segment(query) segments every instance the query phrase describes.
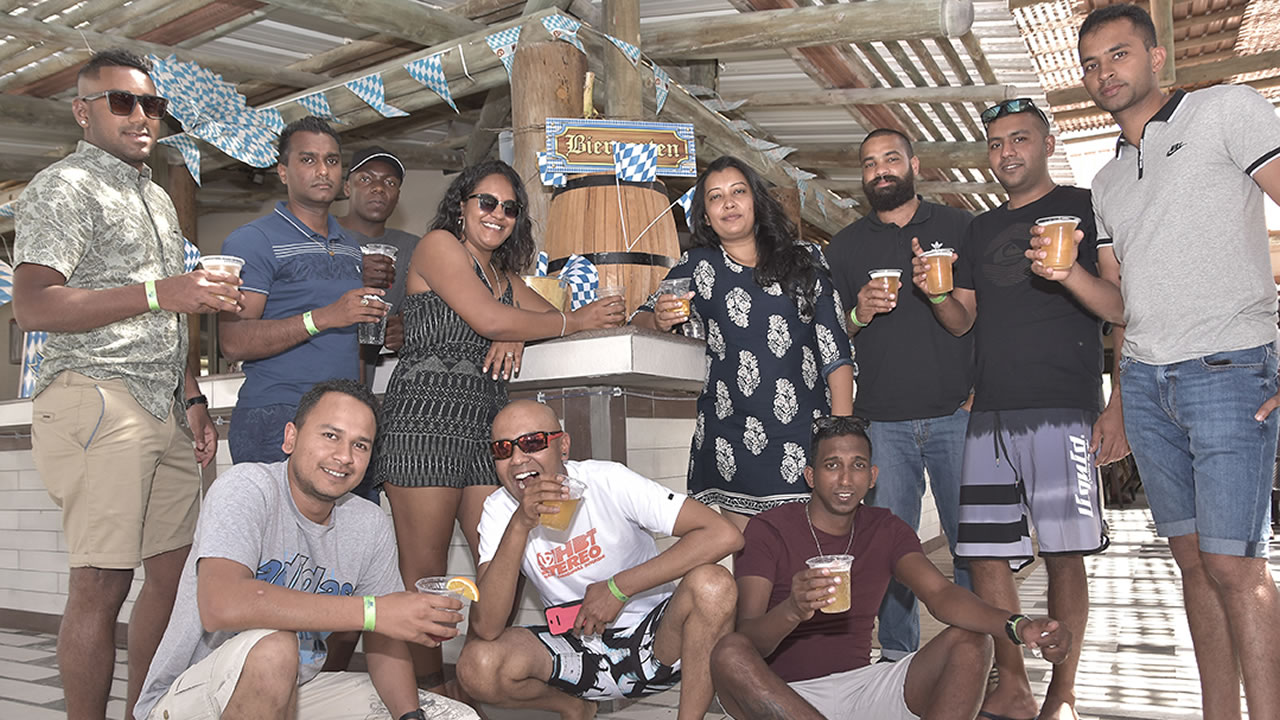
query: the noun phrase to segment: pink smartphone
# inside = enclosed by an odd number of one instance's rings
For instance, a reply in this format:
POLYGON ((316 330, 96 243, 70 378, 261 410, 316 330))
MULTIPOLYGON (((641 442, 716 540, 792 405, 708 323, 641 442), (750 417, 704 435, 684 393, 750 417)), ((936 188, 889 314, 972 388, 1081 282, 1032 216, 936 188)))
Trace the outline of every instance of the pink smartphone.
POLYGON ((548 626, 552 635, 561 635, 571 631, 582 606, 582 601, 578 600, 547 607, 544 611, 548 626))

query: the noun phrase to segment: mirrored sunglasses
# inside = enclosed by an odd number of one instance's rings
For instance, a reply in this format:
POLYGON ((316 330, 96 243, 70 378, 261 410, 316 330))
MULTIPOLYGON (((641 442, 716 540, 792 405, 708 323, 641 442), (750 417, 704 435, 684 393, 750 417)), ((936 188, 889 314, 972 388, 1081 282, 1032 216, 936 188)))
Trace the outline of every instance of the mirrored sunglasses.
POLYGON ((141 103, 144 115, 150 118, 157 119, 164 117, 169 99, 154 95, 136 95, 127 91, 115 90, 108 90, 90 95, 82 96, 80 99, 86 102, 107 97, 110 113, 119 116, 128 116, 132 114, 137 104, 141 103))
POLYGON ((982 111, 980 118, 985 127, 990 125, 995 119, 1007 115, 1033 111, 1044 123, 1047 127, 1051 124, 1043 111, 1038 108, 1030 98, 1017 98, 1003 101, 982 111))
POLYGON ((467 200, 477 199, 481 210, 487 213, 491 213, 501 204, 504 213, 507 218, 513 219, 518 218, 522 211, 522 207, 516 200, 508 200, 500 202, 495 196, 485 193, 478 193, 468 196, 467 200))
POLYGON ((546 449, 550 441, 566 433, 563 431, 535 431, 519 436, 513 440, 509 439, 496 440, 489 443, 494 460, 504 460, 510 458, 513 454, 515 447, 519 447, 522 452, 529 454, 539 452, 546 449))

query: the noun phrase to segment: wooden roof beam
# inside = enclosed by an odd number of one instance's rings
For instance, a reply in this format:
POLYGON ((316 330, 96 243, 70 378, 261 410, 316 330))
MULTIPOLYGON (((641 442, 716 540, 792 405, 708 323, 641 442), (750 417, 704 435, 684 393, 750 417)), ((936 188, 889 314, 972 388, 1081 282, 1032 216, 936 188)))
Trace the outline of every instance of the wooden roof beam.
MULTIPOLYGON (((1257 72, 1280 67, 1280 50, 1265 53, 1231 57, 1215 62, 1208 62, 1184 68, 1179 72, 1175 86, 1190 86, 1222 81, 1233 76, 1257 72)), ((1048 102, 1052 107, 1092 102, 1082 85, 1076 87, 1047 93, 1048 102)))
POLYGON ((965 34, 973 24, 974 12, 971 0, 876 0, 867 3, 837 4, 752 12, 717 17, 711 22, 697 23, 682 19, 645 23, 641 29, 641 45, 649 57, 679 59, 714 59, 729 51, 803 47, 885 40, 921 39, 942 36, 951 37, 965 34))
POLYGON ((424 45, 436 45, 483 29, 485 25, 453 12, 434 8, 417 2, 405 2, 401 0, 262 0, 271 5, 318 16, 354 27, 388 34, 424 45))
POLYGON ((775 91, 723 97, 727 101, 744 100, 747 108, 786 107, 801 105, 818 105, 822 106, 895 103, 932 103, 955 102, 992 103, 1021 96, 1024 92, 1011 85, 964 85, 960 86, 943 86, 880 88, 820 89, 801 91, 775 91))
MULTIPOLYGON (((917 180, 915 184, 916 192, 928 196, 968 194, 1006 194, 1007 192, 999 182, 928 181, 917 180)), ((861 182, 848 182, 826 181, 825 186, 832 190, 848 193, 854 197, 860 202, 866 202, 861 182)))
MULTIPOLYGON (((914 142, 913 147, 915 156, 919 157, 922 169, 977 168, 984 169, 989 167, 986 144, 982 142, 914 142)), ((787 160, 802 168, 842 169, 860 172, 861 163, 856 142, 845 145, 805 145, 789 155, 787 160)))

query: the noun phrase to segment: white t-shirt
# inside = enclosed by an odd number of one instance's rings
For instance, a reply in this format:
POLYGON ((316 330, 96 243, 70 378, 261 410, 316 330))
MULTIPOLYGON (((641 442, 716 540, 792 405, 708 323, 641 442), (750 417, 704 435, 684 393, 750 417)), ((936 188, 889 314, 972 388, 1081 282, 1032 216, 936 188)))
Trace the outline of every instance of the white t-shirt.
MULTIPOLYGON (((587 587, 647 561, 659 554, 654 538, 647 531, 670 536, 686 496, 668 489, 617 463, 601 461, 566 461, 566 474, 586 484, 583 499, 567 531, 555 531, 539 525, 530 532, 522 560, 522 572, 536 587, 546 607, 584 598, 587 587)), ((481 564, 490 562, 519 504, 504 487, 488 496, 478 528, 480 539, 479 558, 481 564)), ((674 583, 667 583, 633 595, 609 628, 624 628, 634 626, 674 591, 674 583)))

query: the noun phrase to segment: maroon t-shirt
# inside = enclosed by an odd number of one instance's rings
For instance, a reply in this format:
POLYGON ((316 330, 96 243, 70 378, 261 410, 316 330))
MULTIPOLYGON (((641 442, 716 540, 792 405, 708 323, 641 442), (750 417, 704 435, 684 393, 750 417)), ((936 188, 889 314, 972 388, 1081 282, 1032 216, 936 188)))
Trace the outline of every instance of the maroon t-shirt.
MULTIPOLYGON (((906 523, 886 509, 862 505, 856 512, 854 537, 851 552, 855 559, 851 571, 851 610, 835 614, 816 612, 813 618, 798 625, 765 661, 783 681, 795 682, 870 665, 871 636, 873 625, 897 560, 908 554, 923 551, 917 536, 906 523)), ((739 578, 751 576, 767 578, 773 585, 768 604, 770 610, 789 597, 793 575, 806 567, 805 560, 820 554, 843 554, 850 537, 836 536, 814 529, 822 548, 819 554, 806 516, 806 503, 788 503, 754 516, 745 527, 745 546, 735 559, 735 575, 739 578)))

